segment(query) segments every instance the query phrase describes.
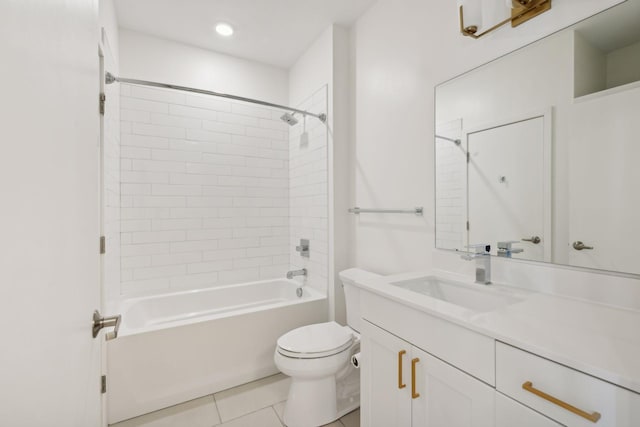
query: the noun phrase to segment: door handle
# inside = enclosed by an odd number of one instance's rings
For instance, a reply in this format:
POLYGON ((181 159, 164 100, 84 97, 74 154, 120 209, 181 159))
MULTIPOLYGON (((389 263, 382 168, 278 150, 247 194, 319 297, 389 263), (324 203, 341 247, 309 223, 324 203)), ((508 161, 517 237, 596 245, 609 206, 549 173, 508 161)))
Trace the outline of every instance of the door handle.
POLYGON ((403 376, 403 371, 402 367, 403 363, 403 355, 407 354, 406 353, 406 350, 401 350, 398 354, 398 389, 402 389, 406 387, 406 384, 403 384, 402 378, 403 376))
POLYGON ((534 387, 531 381, 528 381, 522 384, 522 388, 527 391, 539 397, 563 408, 594 423, 596 423, 601 417, 601 413, 596 412, 589 413, 569 404, 534 387))
POLYGON ((529 238, 525 238, 521 239, 523 241, 530 242, 534 244, 538 244, 541 242, 541 238, 538 236, 533 236, 529 238))
POLYGON ((595 248, 591 246, 587 246, 581 241, 577 241, 572 244, 574 249, 579 251, 586 250, 592 250, 595 248))
POLYGON ((108 317, 102 317, 99 311, 95 310, 93 314, 92 337, 96 338, 100 330, 106 327, 114 327, 114 331, 108 332, 105 336, 106 341, 117 338, 119 329, 121 322, 121 315, 112 316, 108 317))
POLYGON ((416 399, 420 397, 420 395, 416 390, 416 364, 421 361, 420 360, 419 358, 414 358, 412 361, 412 371, 411 375, 412 381, 412 399, 416 399))

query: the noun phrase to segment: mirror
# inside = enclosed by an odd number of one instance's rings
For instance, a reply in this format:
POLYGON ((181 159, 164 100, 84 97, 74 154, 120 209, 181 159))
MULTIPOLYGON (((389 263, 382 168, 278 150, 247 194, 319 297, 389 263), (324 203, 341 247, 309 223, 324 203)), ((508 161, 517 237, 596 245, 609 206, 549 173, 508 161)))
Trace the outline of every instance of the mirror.
POLYGON ((640 240, 640 25, 640 1, 628 1, 442 84, 436 88, 435 141, 436 173, 436 248, 467 252, 470 244, 489 243, 492 255, 635 274, 640 274, 640 262, 637 257, 640 240))

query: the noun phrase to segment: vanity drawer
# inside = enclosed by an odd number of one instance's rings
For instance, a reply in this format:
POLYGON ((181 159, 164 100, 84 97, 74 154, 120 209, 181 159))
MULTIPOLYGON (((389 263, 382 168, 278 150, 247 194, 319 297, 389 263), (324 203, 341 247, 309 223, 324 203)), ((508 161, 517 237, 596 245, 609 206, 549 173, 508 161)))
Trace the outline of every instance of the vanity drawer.
POLYGON ((589 426, 606 427, 640 427, 640 395, 583 373, 505 344, 496 341, 496 388, 504 394, 569 427, 585 427, 589 426))

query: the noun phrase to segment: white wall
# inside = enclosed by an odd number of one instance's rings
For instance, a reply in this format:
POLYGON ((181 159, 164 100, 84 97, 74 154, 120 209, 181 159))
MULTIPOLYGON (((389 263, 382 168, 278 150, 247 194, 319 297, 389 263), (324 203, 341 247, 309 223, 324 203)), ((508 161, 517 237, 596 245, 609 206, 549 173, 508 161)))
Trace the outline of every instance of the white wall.
POLYGON ((615 87, 621 85, 637 81, 640 81, 640 41, 616 50, 607 54, 606 58, 607 76, 607 88, 615 87))
POLYGON ((287 70, 206 50, 172 41, 162 39, 120 28, 120 45, 121 75, 124 77, 168 83, 243 96, 281 104, 288 103, 288 79, 287 70))
MULTIPOLYGON (((350 168, 354 174, 354 200, 363 207, 408 207, 424 204, 426 211, 425 219, 396 216, 363 216, 354 226, 355 249, 353 255, 353 265, 383 273, 428 269, 433 266, 472 275, 473 265, 460 260, 455 254, 434 250, 434 182, 433 177, 434 87, 441 82, 573 23, 617 2, 570 0, 554 3, 552 10, 515 29, 505 27, 480 40, 466 38, 459 35, 457 10, 454 3, 448 0, 438 0, 433 2, 380 0, 352 28, 352 76, 355 122, 352 138, 354 156, 350 168), (389 31, 388 21, 402 23, 389 31)), ((548 288, 572 287, 578 281, 596 286, 603 276, 598 273, 585 273, 557 267, 513 261, 509 263, 496 262, 494 273, 496 280, 514 279, 521 284, 534 284, 544 277, 548 288)), ((607 276, 610 292, 594 291, 594 295, 612 298, 619 302, 629 297, 627 284, 637 281, 607 276)))
POLYGON ((115 60, 115 66, 117 66, 119 61, 119 27, 116 8, 115 5, 114 0, 99 0, 99 27, 105 31, 101 34, 102 44, 108 44, 112 55, 115 60))

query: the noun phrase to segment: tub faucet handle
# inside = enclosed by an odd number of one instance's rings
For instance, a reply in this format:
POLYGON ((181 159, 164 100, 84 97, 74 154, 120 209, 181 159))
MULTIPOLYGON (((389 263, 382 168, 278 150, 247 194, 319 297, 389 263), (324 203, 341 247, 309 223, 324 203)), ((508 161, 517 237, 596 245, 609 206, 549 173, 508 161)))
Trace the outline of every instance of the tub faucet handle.
POLYGON ((295 248, 298 253, 299 251, 300 255, 300 256, 308 258, 310 257, 310 243, 309 239, 300 239, 300 245, 295 248))

